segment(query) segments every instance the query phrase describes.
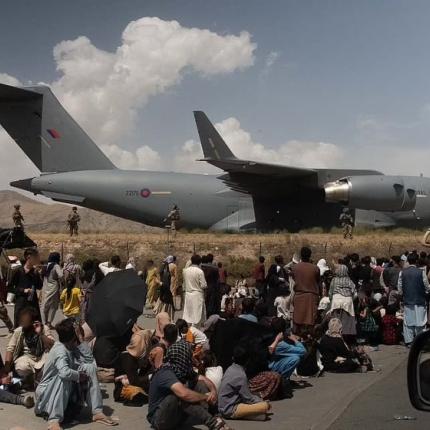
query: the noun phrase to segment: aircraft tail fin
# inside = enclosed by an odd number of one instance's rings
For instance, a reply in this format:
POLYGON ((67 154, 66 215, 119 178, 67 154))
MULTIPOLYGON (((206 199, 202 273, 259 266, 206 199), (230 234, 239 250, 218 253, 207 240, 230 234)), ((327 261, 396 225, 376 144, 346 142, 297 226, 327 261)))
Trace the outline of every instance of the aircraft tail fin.
POLYGON ((237 158, 232 152, 218 132, 203 111, 195 111, 194 115, 203 151, 206 160, 223 160, 228 159, 233 160, 237 158))
POLYGON ((0 124, 15 141, 41 172, 59 172, 85 170, 102 170, 115 169, 114 165, 69 114, 47 86, 38 86, 26 88, 21 88, 0 84, 0 124))

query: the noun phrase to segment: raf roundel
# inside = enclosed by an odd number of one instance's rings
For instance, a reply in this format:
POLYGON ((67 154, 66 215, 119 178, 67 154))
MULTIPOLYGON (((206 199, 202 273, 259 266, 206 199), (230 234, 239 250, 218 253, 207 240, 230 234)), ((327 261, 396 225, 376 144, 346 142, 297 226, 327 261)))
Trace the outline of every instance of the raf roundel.
POLYGON ((140 193, 141 197, 146 198, 147 198, 151 195, 151 191, 149 189, 145 188, 146 189, 142 189, 140 193))

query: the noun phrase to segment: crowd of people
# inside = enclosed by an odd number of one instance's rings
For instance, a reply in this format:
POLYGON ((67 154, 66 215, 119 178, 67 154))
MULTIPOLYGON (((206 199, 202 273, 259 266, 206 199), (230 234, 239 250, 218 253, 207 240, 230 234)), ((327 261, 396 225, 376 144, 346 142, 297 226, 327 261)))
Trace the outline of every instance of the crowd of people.
MULTIPOLYGON (((211 255, 192 255, 180 273, 175 256, 167 256, 159 267, 150 259, 139 272, 133 257, 124 265, 116 255, 108 263, 90 259, 80 264, 69 254, 62 265, 59 253, 51 253, 46 264, 41 264, 37 249, 27 249, 7 283, 8 296, 14 299, 14 322, 8 317, 4 287, 0 299, 0 316, 11 333, 3 360, 0 360, 0 401, 35 409, 36 414, 47 419, 49 430, 60 430, 63 422, 73 417, 86 405, 91 411, 93 421, 112 426, 119 423, 103 414, 103 402, 99 382, 113 382, 115 401, 131 406, 148 405, 147 419, 154 429, 163 430, 178 428, 188 417, 210 429, 230 429, 225 420, 266 420, 271 415, 271 401, 292 397, 295 388, 305 385, 300 377, 317 377, 326 372, 340 373, 373 371, 373 364, 367 352, 377 350, 380 344, 404 344, 407 348, 428 323, 428 306, 430 255, 413 251, 389 258, 376 258, 354 254, 334 257, 331 263, 322 258, 314 264, 311 248, 304 247, 287 262, 279 254, 269 266, 262 255, 249 275, 242 275, 233 284, 225 266, 211 255), (155 316, 155 330, 140 326, 136 323, 120 336, 94 336, 88 320, 96 288, 107 274, 123 270, 135 270, 147 288, 146 316, 155 316), (183 311, 181 315, 176 298, 183 291, 183 311), (65 319, 55 324, 59 307, 65 319), (35 399, 30 393, 35 389, 35 399)), ((6 280, 0 272, 1 283, 5 288, 6 280)))

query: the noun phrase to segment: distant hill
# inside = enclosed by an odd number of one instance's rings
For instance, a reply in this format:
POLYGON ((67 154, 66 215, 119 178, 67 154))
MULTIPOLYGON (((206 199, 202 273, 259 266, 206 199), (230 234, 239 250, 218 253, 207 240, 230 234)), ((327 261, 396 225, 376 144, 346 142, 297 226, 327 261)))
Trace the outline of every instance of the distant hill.
MULTIPOLYGON (((0 192, 0 227, 6 228, 13 226, 12 215, 14 208, 14 204, 20 204, 22 213, 25 219, 25 226, 27 231, 35 232, 58 233, 67 231, 66 219, 71 207, 60 203, 50 204, 30 198, 22 194, 9 190, 4 190, 0 192)), ((142 233, 143 231, 154 230, 152 227, 145 226, 142 224, 120 218, 89 209, 79 208, 79 212, 81 217, 80 230, 83 232, 93 233, 102 232, 131 232, 142 233)))

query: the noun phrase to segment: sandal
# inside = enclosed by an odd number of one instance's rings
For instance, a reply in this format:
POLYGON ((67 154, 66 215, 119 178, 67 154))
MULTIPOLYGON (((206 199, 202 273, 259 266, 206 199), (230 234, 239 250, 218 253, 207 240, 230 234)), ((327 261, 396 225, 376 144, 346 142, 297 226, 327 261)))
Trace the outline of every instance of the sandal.
POLYGON ((218 417, 214 417, 214 421, 210 427, 211 430, 232 430, 225 422, 222 418, 218 417))
POLYGON ((102 413, 100 413, 93 416, 93 422, 95 423, 99 423, 108 426, 118 426, 119 423, 113 420, 102 413))

